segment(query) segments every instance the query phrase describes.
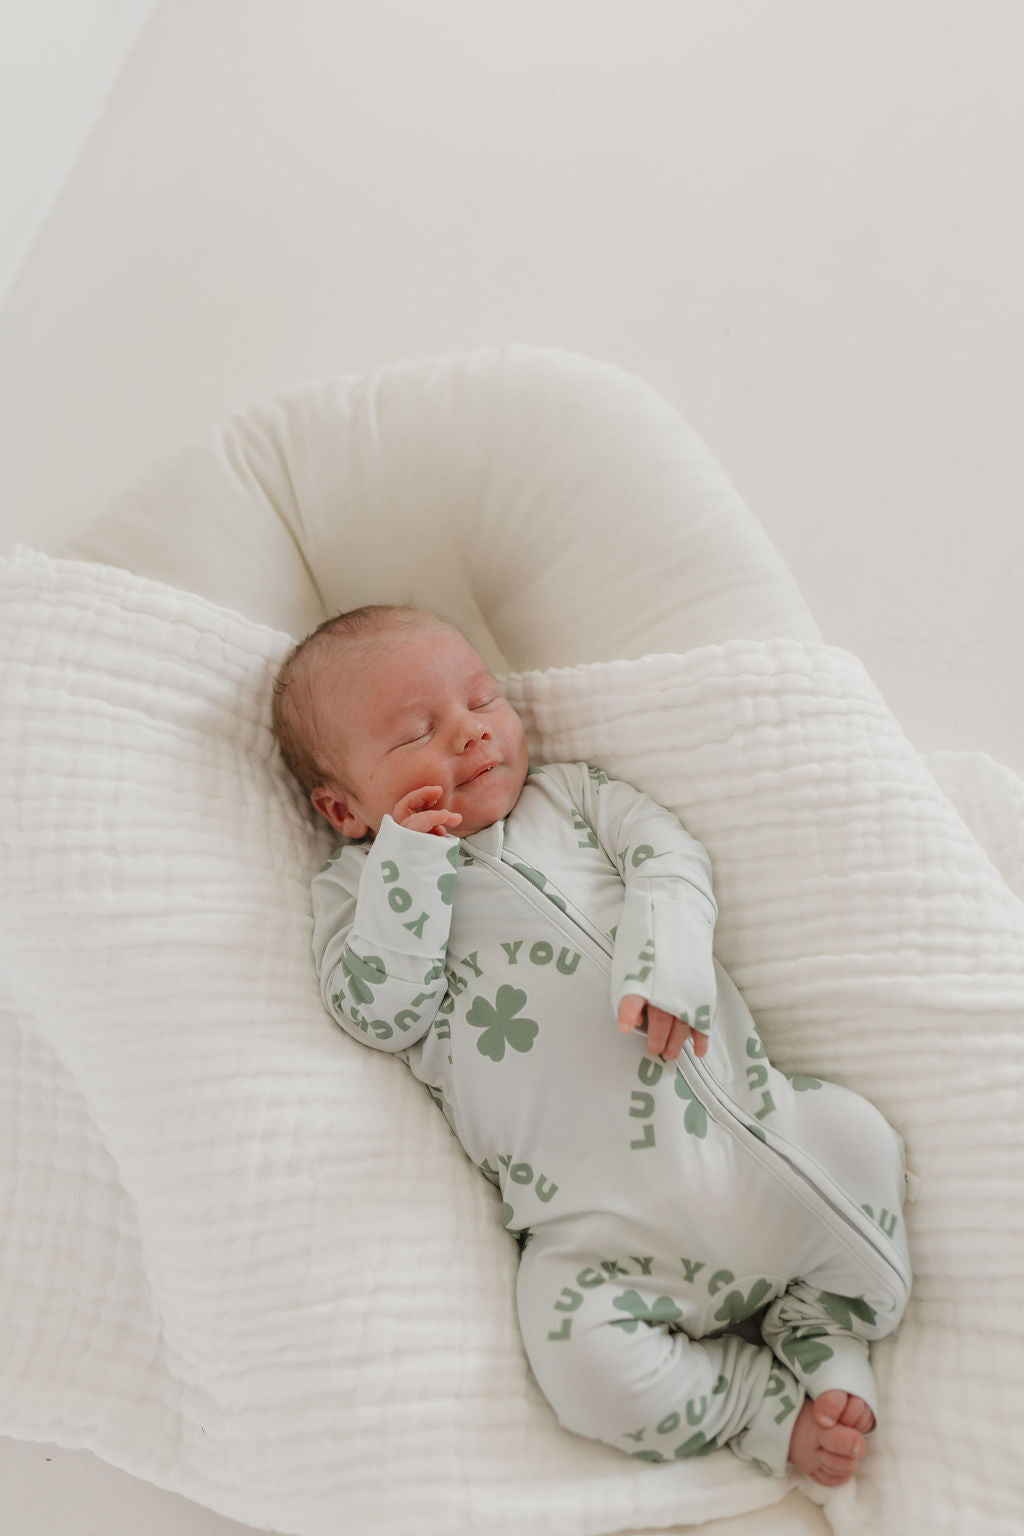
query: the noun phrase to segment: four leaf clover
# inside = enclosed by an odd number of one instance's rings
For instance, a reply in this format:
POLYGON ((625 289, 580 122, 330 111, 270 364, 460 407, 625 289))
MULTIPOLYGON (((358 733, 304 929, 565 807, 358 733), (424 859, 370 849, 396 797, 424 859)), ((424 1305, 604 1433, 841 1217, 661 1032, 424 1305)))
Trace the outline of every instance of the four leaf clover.
POLYGON ((477 1048, 481 1054, 496 1062, 503 1060, 507 1046, 520 1053, 529 1052, 539 1032, 539 1025, 533 1019, 517 1016, 527 1001, 527 992, 509 985, 503 985, 498 988, 494 1004, 479 996, 475 998, 466 1015, 467 1023, 483 1031, 477 1041, 477 1048))

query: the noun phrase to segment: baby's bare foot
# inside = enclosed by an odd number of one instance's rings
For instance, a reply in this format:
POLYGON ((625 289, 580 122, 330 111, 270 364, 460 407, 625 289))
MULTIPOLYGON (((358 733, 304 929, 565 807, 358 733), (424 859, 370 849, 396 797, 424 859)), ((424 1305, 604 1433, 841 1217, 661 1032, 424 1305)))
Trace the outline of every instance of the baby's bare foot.
POLYGON ((839 1390, 830 1390, 814 1400, 806 1398, 801 1408, 791 1436, 789 1459, 799 1471, 826 1486, 840 1486, 851 1477, 866 1449, 865 1435, 874 1428, 875 1421, 873 1411, 862 1399, 839 1390))

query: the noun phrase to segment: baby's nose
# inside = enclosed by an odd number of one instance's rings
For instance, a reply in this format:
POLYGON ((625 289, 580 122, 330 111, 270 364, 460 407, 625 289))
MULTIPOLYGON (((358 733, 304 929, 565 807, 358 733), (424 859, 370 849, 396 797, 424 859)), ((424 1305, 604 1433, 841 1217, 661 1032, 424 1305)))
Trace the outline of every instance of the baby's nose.
POLYGON ((460 725, 459 734, 459 739, 461 746, 461 750, 466 750, 470 746, 483 739, 487 739, 488 733, 485 723, 473 715, 468 715, 460 725))

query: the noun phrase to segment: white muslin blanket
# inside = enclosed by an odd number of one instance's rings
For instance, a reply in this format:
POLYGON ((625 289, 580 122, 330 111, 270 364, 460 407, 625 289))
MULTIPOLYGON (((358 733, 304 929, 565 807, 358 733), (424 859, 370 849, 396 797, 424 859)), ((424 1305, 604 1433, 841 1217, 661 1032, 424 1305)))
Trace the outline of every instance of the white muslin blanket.
MULTIPOLYGON (((323 1014, 310 956, 309 879, 331 845, 281 768, 269 730, 269 681, 290 640, 202 600, 116 570, 20 552, 0 564, 0 796, 4 848, 0 1052, 0 1433, 75 1446, 244 1521, 306 1536, 457 1536, 598 1533, 692 1522, 763 1506, 787 1491, 726 1452, 669 1467, 636 1462, 560 1430, 533 1382, 519 1346, 513 1300, 516 1246, 501 1227, 496 1194, 467 1160, 425 1091, 400 1064, 346 1038, 323 1014)), ((717 952, 745 994, 778 1066, 829 1076, 868 1095, 905 1136, 920 1195, 908 1212, 916 1288, 901 1334, 875 1349, 884 1420, 857 1481, 824 1501, 837 1536, 1021 1532, 1024 1512, 1019 1432, 1024 1414, 1024 926, 1021 781, 989 761, 944 754, 929 765, 912 749, 856 659, 813 642, 735 642, 686 654, 512 676, 507 692, 525 717, 535 759, 589 759, 674 807, 711 852, 720 911, 717 952)))

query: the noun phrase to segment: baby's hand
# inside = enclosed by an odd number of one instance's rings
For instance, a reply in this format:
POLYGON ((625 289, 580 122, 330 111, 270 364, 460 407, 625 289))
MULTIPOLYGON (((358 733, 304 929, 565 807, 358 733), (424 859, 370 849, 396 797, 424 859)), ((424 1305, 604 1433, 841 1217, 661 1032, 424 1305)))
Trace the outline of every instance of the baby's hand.
POLYGON ((623 997, 619 1007, 617 1020, 619 1031, 629 1033, 647 1022, 647 1053, 671 1061, 677 1059, 686 1041, 692 1040, 693 1052, 696 1057, 703 1057, 708 1050, 709 1040, 706 1034, 693 1028, 688 1022, 648 1003, 642 996, 628 994, 623 997))
POLYGON ((393 812, 393 820, 399 825, 409 829, 439 836, 447 836, 447 829, 458 825, 462 819, 461 814, 440 808, 439 803, 443 794, 442 786, 425 786, 409 792, 398 803, 393 812))

